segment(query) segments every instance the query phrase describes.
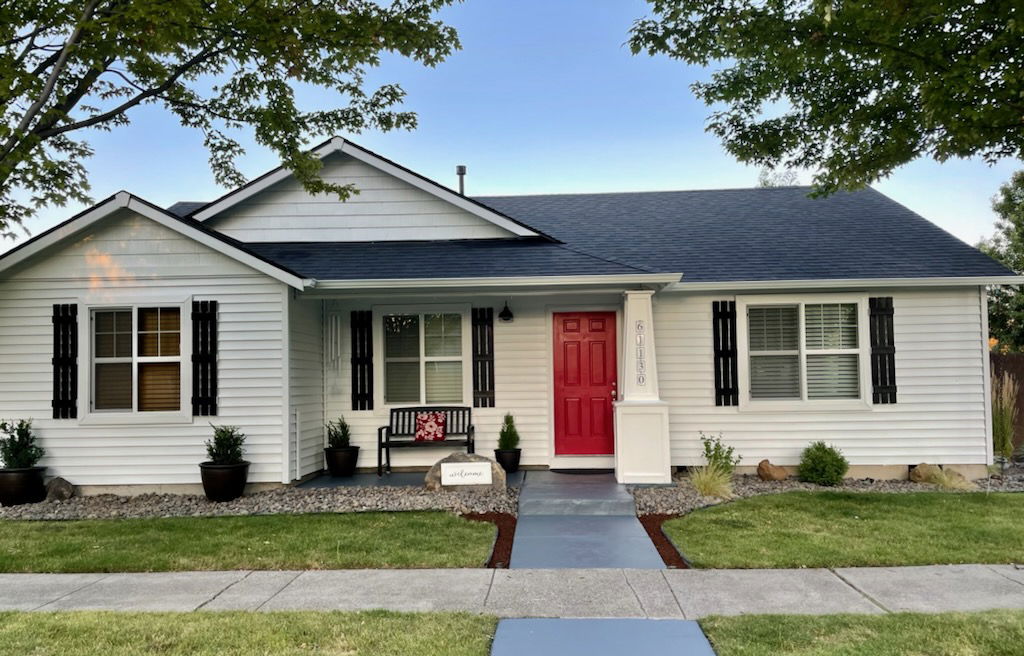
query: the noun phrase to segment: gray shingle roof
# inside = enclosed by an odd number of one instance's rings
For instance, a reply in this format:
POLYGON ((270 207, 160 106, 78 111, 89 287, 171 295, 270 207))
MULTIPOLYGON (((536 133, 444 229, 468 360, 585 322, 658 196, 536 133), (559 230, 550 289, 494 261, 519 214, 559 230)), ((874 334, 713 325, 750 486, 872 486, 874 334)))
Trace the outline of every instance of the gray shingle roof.
POLYGON ((396 242, 267 243, 249 242, 246 247, 264 257, 300 271, 304 276, 327 280, 491 277, 638 274, 646 271, 575 252, 563 245, 542 240, 530 239, 487 240, 396 242))
POLYGON ((487 197, 478 200, 585 251, 659 271, 683 271, 685 281, 773 280, 988 276, 1013 275, 1007 269, 982 253, 875 190, 839 193, 823 198, 808 198, 809 187, 785 187, 729 190, 487 197))
MULTIPOLYGON (((555 244, 541 240, 474 240, 443 242, 312 243, 248 243, 248 248, 303 275, 323 279, 520 276, 527 275, 591 275, 650 272, 682 272, 686 282, 999 276, 1012 275, 1005 267, 877 191, 840 192, 825 198, 810 198, 808 186, 722 190, 480 197, 476 200, 565 243, 555 244)), ((174 204, 169 211, 187 215, 203 203, 174 204)))

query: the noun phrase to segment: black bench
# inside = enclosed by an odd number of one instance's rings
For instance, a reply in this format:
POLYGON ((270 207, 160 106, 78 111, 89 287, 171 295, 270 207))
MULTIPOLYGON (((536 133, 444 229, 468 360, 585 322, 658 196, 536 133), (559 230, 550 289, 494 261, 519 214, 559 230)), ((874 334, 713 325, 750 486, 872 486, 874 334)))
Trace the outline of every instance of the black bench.
POLYGON ((424 406, 416 407, 391 408, 389 425, 378 428, 378 463, 377 472, 380 477, 384 470, 391 472, 390 448, 429 447, 466 447, 467 453, 474 454, 474 428, 471 417, 471 408, 458 406, 424 406), (415 441, 416 425, 416 418, 419 413, 443 412, 445 416, 445 439, 434 441, 415 441), (454 435, 458 439, 449 439, 454 435))

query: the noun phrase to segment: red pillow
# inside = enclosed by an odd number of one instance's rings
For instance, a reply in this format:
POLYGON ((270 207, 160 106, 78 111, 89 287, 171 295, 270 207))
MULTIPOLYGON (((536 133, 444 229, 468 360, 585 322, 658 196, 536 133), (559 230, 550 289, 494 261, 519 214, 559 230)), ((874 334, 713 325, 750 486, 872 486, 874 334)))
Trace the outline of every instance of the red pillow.
POLYGON ((416 424, 415 441, 443 441, 445 438, 445 424, 446 418, 444 412, 422 412, 416 414, 416 424))

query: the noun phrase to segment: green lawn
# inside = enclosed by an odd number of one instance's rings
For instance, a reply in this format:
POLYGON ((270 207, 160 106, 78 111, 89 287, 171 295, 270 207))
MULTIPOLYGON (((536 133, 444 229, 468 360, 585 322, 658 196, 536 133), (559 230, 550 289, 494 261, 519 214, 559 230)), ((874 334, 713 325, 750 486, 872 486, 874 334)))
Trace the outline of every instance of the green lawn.
POLYGON ((982 613, 919 614, 808 616, 778 615, 754 615, 734 617, 712 617, 701 620, 700 624, 712 642, 718 656, 1016 656, 1024 652, 1024 611, 991 611, 982 613))
POLYGON ((443 512, 398 512, 227 517, 27 522, 17 521, 0 522, 0 572, 118 572, 196 570, 484 567, 497 532, 493 524, 469 521, 443 512))
POLYGON ((496 625, 495 618, 461 613, 429 613, 413 614, 373 611, 369 612, 193 613, 120 613, 98 612, 34 613, 0 613, 0 652, 7 654, 30 654, 40 656, 140 656, 150 654, 165 656, 237 655, 242 656, 265 655, 283 656, 317 654, 330 656, 487 656, 496 625))
POLYGON ((703 509, 665 523, 664 530, 696 568, 772 568, 915 565, 961 563, 1008 563, 1024 561, 1024 494, 998 493, 949 493, 927 492, 902 494, 798 491, 781 494, 759 496, 703 509))

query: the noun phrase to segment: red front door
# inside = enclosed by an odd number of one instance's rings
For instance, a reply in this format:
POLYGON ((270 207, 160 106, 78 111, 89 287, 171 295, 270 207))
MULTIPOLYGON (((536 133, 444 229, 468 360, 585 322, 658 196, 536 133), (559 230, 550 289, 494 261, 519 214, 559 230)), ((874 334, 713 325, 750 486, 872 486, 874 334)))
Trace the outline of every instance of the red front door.
POLYGON ((614 453, 613 413, 612 404, 616 391, 616 317, 614 312, 554 313, 554 350, 555 455, 606 455, 614 453))

